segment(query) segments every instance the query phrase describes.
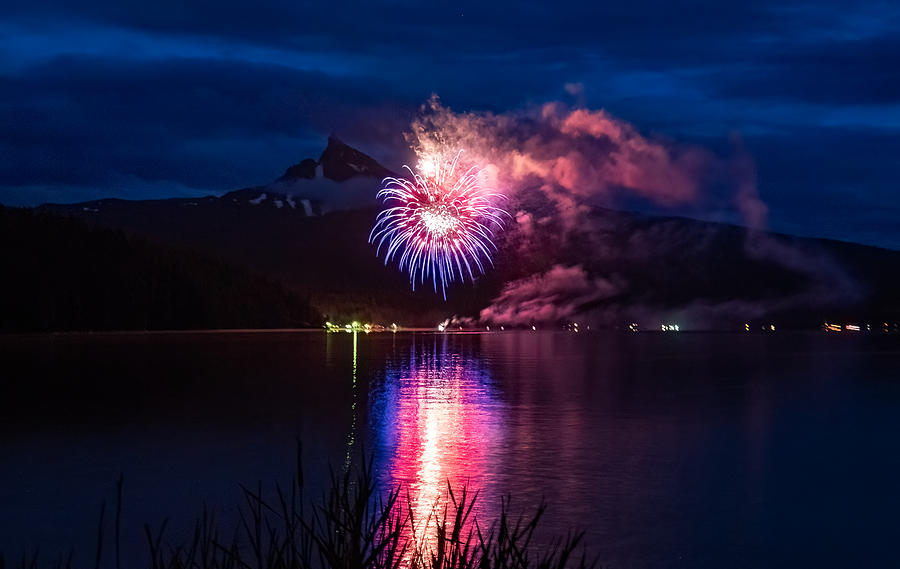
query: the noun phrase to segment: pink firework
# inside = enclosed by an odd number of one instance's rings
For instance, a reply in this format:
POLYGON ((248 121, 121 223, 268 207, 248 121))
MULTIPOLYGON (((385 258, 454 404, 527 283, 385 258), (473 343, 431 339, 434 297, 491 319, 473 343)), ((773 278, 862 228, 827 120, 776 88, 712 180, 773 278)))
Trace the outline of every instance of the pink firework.
POLYGON ((507 212, 493 204, 504 196, 486 190, 480 185, 481 171, 476 165, 458 173, 460 151, 452 161, 425 159, 419 163, 416 172, 404 165, 413 179, 385 177, 383 188, 377 194, 387 207, 379 213, 369 239, 370 243, 377 243, 377 255, 385 245, 385 265, 399 254, 399 268, 409 272, 412 287, 431 279, 436 293, 439 283, 442 294, 446 300, 446 287, 457 279, 464 280, 466 275, 474 281, 476 271, 484 275, 486 262, 492 265, 492 252, 496 251, 493 228, 501 228, 507 212))

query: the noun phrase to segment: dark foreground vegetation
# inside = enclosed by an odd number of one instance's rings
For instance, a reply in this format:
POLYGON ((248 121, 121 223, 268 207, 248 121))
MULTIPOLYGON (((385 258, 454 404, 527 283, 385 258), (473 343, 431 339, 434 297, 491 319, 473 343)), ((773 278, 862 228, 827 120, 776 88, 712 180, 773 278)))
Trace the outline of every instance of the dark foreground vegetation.
POLYGON ((304 297, 268 279, 199 253, 152 243, 116 230, 92 228, 80 221, 31 210, 0 207, 0 262, 4 268, 0 286, 0 332, 18 332, 256 328, 277 328, 318 326, 322 321, 304 297))
MULTIPOLYGON (((223 530, 207 510, 197 518, 192 535, 172 540, 166 533, 166 521, 158 527, 144 526, 148 546, 146 566, 152 569, 416 569, 589 569, 597 564, 586 557, 581 534, 570 534, 540 546, 535 543, 536 530, 545 507, 541 505, 532 516, 511 516, 509 499, 504 499, 499 518, 485 523, 472 513, 477 497, 464 488, 454 491, 449 485, 443 503, 435 505, 427 519, 416 519, 401 487, 382 494, 376 488, 370 462, 363 461, 359 469, 331 476, 331 485, 319 500, 309 501, 305 496, 298 449, 298 473, 287 488, 276 486, 272 496, 265 497, 260 483, 255 490, 242 486, 243 502, 240 506, 240 523, 235 531, 223 530)), ((119 544, 122 483, 120 479, 113 524, 104 524, 105 509, 101 511, 94 567, 121 567, 119 544), (103 529, 110 525, 114 528, 112 537, 103 529)), ((71 556, 45 563, 36 551, 9 568, 34 569, 41 567, 72 568, 71 556)), ((8 567, 0 552, 0 569, 8 567)))

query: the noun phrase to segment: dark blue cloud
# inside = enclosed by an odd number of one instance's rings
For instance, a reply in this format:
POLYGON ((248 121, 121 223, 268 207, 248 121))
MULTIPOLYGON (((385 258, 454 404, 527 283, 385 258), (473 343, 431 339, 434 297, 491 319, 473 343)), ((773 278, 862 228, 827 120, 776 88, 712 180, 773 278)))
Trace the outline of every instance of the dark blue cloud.
MULTIPOLYGON (((138 62, 121 59, 63 56, 11 77, 0 77, 0 121, 4 126, 0 141, 0 181, 3 185, 50 184, 102 185, 130 175, 145 180, 172 180, 194 188, 227 188, 275 178, 287 165, 321 151, 325 132, 345 129, 367 134, 355 124, 368 119, 362 109, 371 109, 380 103, 373 92, 354 83, 328 77, 320 72, 306 72, 277 66, 213 60, 173 59, 138 62)), ((394 130, 399 131, 401 117, 367 117, 379 123, 393 122, 394 130)))

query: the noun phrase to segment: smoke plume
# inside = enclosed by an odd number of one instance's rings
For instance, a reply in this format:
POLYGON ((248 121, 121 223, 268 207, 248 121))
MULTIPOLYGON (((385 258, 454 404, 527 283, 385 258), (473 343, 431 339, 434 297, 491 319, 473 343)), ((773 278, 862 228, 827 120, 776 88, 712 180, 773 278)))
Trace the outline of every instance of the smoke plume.
POLYGON ((613 296, 619 291, 618 286, 609 280, 598 278, 591 278, 580 265, 568 267, 556 265, 545 273, 531 276, 507 284, 500 295, 491 306, 481 311, 480 317, 482 321, 505 325, 519 325, 524 324, 563 321, 578 313, 584 305, 613 296))
MULTIPOLYGON (((558 322, 588 315, 605 325, 670 317, 693 322, 699 327, 713 327, 726 321, 758 318, 795 307, 816 307, 859 298, 859 287, 829 255, 813 246, 766 233, 768 210, 758 191, 754 162, 735 136, 733 157, 722 158, 706 149, 640 133, 634 126, 603 111, 569 107, 557 102, 509 113, 454 112, 433 97, 424 105, 407 138, 418 156, 439 156, 462 149, 462 159, 482 166, 486 185, 509 197, 514 221, 508 229, 511 254, 526 259, 550 259, 543 267, 538 260, 527 264, 532 272, 511 279, 490 306, 480 312, 481 322, 511 325, 558 322), (692 223, 633 226, 616 218, 597 217, 593 205, 614 205, 619 197, 636 197, 662 208, 701 204, 712 186, 732 192, 734 205, 748 230, 739 237, 744 243, 735 254, 759 266, 757 274, 772 274, 773 283, 759 282, 760 296, 722 298, 715 289, 700 290, 710 279, 692 273, 717 271, 716 250, 722 240, 732 243, 736 230, 692 223), (793 280, 799 290, 785 292, 784 282, 793 280), (534 207, 534 196, 540 196, 549 207, 534 207), (618 234, 618 241, 612 246, 609 235, 618 234), (687 289, 698 283, 695 297, 687 289), (630 267, 627 279, 619 268, 630 267), (665 274, 665 278, 654 278, 653 271, 665 274), (691 266, 692 261, 711 266, 691 266), (575 248, 579 255, 565 255, 575 248)), ((565 88, 577 100, 583 99, 583 87, 575 83, 565 88)), ((738 268, 741 260, 729 259, 738 268)))
POLYGON ((783 301, 787 304, 798 306, 823 305, 840 301, 854 302, 863 296, 862 285, 850 276, 845 269, 823 250, 809 245, 803 247, 778 238, 767 232, 768 226, 768 208, 759 195, 755 164, 752 158, 744 149, 740 137, 734 136, 733 141, 738 150, 738 156, 734 161, 737 186, 735 203, 748 229, 745 247, 748 255, 753 258, 770 260, 793 272, 807 276, 812 284, 803 292, 783 301))
POLYGON ((641 134, 631 125, 610 115, 603 110, 573 109, 556 102, 527 110, 502 114, 469 112, 457 113, 442 105, 435 95, 423 108, 421 116, 413 124, 408 139, 417 154, 434 156, 463 149, 463 159, 480 164, 488 178, 488 185, 513 198, 524 190, 537 188, 545 194, 567 220, 572 221, 589 204, 608 203, 618 195, 636 195, 660 205, 677 205, 691 202, 696 199, 714 160, 711 154, 696 146, 678 145, 666 140, 649 138, 641 134))

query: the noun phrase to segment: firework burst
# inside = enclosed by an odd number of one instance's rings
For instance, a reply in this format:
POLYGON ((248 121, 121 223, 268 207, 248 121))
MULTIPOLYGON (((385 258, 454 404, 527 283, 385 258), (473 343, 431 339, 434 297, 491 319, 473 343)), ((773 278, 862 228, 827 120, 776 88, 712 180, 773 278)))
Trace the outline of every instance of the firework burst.
POLYGON ((439 286, 445 300, 447 286, 458 279, 462 282, 467 276, 474 281, 476 272, 485 274, 485 263, 492 264, 494 228, 501 228, 507 212, 493 204, 505 196, 485 190, 481 184, 481 170, 475 166, 465 169, 459 165, 460 151, 451 161, 436 157, 425 157, 419 163, 415 171, 404 165, 412 179, 386 177, 377 196, 387 206, 378 215, 368 242, 377 244, 377 255, 385 246, 385 265, 398 255, 400 270, 409 272, 412 287, 431 279, 436 293, 439 286))

